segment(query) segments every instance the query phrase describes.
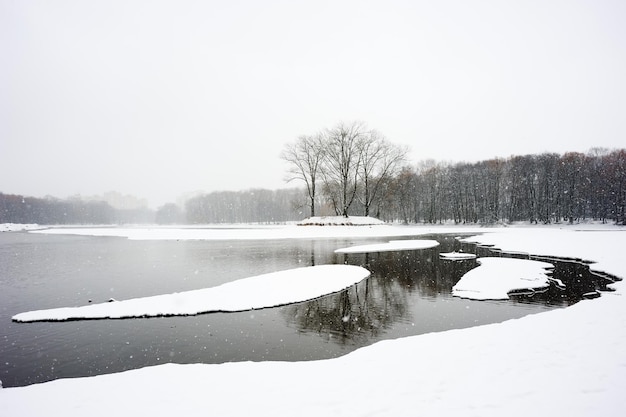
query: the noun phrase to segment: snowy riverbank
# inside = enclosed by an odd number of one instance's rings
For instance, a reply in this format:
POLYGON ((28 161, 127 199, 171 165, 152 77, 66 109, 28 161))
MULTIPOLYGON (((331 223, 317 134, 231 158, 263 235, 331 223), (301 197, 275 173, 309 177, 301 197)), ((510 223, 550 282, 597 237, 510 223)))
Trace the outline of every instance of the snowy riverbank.
MULTIPOLYGON (((218 365, 165 365, 97 377, 59 380, 34 386, 0 389, 0 405, 13 416, 47 415, 52 416, 104 416, 139 413, 151 416, 187 415, 254 416, 300 415, 304 416, 357 415, 390 416, 416 415, 509 416, 533 414, 582 416, 597 415, 622 415, 626 402, 622 393, 626 385, 626 305, 623 281, 613 285, 615 292, 603 293, 600 299, 582 301, 573 306, 497 324, 381 342, 336 359, 310 362, 229 363, 218 365)), ((592 260, 591 269, 626 278, 626 265, 622 253, 626 243, 626 231, 619 227, 583 225, 585 226, 482 228, 376 226, 352 228, 355 235, 406 236, 433 233, 482 233, 470 240, 512 251, 592 260)), ((265 230, 267 235, 284 236, 309 230, 322 228, 285 227, 265 230)), ((121 236, 133 238, 132 229, 127 229, 121 236)), ((338 226, 336 233, 342 236, 349 232, 338 226)))
POLYGON ((42 227, 36 224, 26 224, 4 223, 0 223, 0 232, 24 231, 29 230, 35 230, 40 228, 42 227))

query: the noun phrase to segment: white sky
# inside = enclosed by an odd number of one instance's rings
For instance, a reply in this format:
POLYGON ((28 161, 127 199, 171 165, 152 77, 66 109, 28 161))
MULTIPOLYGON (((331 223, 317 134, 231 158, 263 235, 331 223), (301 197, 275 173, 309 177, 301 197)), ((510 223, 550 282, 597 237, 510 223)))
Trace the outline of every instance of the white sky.
POLYGON ((308 1, 58 1, 0 1, 0 192, 64 197, 77 193, 88 195, 114 190, 147 198, 153 206, 174 200, 185 192, 284 187, 285 166, 278 156, 285 143, 343 121, 361 120, 384 134, 393 142, 411 146, 411 160, 474 161, 499 156, 545 152, 586 151, 595 146, 611 148, 626 147, 626 2, 620 1, 308 1))

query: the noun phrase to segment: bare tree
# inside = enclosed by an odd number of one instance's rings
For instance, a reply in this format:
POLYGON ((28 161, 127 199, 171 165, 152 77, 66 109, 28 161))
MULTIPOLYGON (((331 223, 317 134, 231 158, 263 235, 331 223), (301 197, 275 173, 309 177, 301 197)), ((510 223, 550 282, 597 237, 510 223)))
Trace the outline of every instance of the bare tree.
POLYGON ((612 186, 611 193, 613 201, 612 204, 612 216, 617 224, 626 225, 626 149, 614 150, 608 157, 608 164, 607 175, 609 176, 612 186))
POLYGON ((424 220, 433 224, 439 222, 443 219, 446 206, 444 199, 446 188, 447 166, 442 163, 438 163, 432 160, 422 161, 418 169, 419 181, 421 188, 421 197, 423 200, 423 210, 424 220))
POLYGON ((538 219, 545 224, 548 224, 558 220, 556 218, 558 200, 557 183, 557 174, 560 156, 554 153, 544 153, 537 157, 538 188, 537 189, 538 219))
POLYGON ((508 221, 528 221, 536 224, 538 216, 537 212, 538 202, 537 196, 538 180, 537 158, 533 155, 525 155, 523 156, 512 156, 506 163, 504 202, 507 208, 503 212, 508 217, 508 221))
POLYGON ((341 123, 326 133, 326 148, 323 173, 325 192, 335 208, 336 214, 347 217, 349 209, 354 201, 357 194, 359 173, 362 162, 361 157, 362 144, 368 135, 364 124, 360 122, 341 123))
POLYGON ((417 174, 412 167, 404 166, 400 171, 393 179, 391 185, 391 194, 395 201, 394 208, 396 212, 392 219, 396 218, 402 220, 403 223, 407 224, 410 222, 419 222, 417 209, 418 201, 416 189, 417 185, 417 174))
POLYGON ((389 143, 384 136, 378 132, 374 130, 365 135, 360 143, 360 170, 359 174, 362 184, 363 192, 361 201, 364 207, 366 217, 370 215, 370 206, 379 193, 382 184, 390 178, 396 175, 398 170, 405 161, 408 150, 406 147, 402 147, 389 143))
POLYGON ((325 153, 324 141, 322 133, 311 136, 301 135, 294 143, 286 144, 281 154, 281 158, 290 164, 288 172, 287 182, 298 179, 304 181, 310 204, 311 217, 315 217, 316 188, 318 176, 325 153))
POLYGON ((564 217, 570 224, 582 217, 581 202, 580 196, 581 192, 583 177, 583 168, 585 165, 585 155, 578 152, 568 152, 563 155, 560 160, 559 171, 562 187, 564 213, 564 217))

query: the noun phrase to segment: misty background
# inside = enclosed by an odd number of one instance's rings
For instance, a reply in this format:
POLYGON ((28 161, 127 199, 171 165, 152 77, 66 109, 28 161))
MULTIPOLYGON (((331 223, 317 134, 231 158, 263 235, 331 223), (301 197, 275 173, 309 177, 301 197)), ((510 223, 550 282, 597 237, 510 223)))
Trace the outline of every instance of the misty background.
POLYGON ((278 157, 285 143, 345 120, 362 120, 395 143, 410 146, 409 160, 415 163, 428 160, 472 163, 515 155, 576 152, 587 153, 593 147, 624 148, 626 80, 626 3, 619 1, 335 1, 298 2, 288 1, 16 1, 0 0, 0 191, 6 195, 60 198, 102 196, 111 191, 146 202, 144 207, 153 209, 191 197, 216 192, 285 188, 285 163, 278 157))

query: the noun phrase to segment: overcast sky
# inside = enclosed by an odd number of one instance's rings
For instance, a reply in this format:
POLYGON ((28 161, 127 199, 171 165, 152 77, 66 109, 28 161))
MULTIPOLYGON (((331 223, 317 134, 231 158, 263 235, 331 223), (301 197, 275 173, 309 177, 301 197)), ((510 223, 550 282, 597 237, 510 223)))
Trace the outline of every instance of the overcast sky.
POLYGON ((285 167, 279 156, 284 145, 303 134, 311 134, 342 121, 361 121, 383 133, 392 142, 411 146, 410 160, 471 161, 521 154, 574 151, 587 152, 591 147, 626 148, 626 2, 621 0, 507 1, 306 1, 110 1, 14 1, 0 0, 0 192, 40 196, 92 195, 112 190, 147 198, 153 207, 175 199, 185 192, 285 187, 285 167))

